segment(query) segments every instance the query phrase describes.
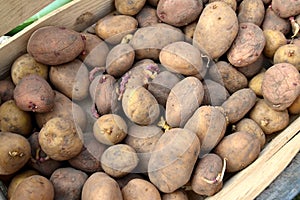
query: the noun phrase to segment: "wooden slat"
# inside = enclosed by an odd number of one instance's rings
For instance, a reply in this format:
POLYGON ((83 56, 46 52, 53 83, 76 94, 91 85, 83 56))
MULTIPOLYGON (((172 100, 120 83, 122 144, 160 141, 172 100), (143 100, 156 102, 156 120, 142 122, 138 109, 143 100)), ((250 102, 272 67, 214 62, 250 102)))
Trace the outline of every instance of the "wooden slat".
POLYGON ((49 25, 53 25, 70 28, 75 30, 80 31, 93 24, 99 19, 113 10, 114 8, 113 0, 75 0, 58 9, 43 17, 9 39, 9 41, 5 43, 0 45, 0 80, 7 76, 10 69, 11 65, 16 58, 22 54, 26 52, 26 48, 27 42, 32 32, 41 27, 49 25))
POLYGON ((52 2, 54 1, 52 0, 0 0, 1 9, 0 16, 0 36, 4 35, 5 34, 33 15, 35 14, 47 5, 52 2))
POLYGON ((300 128, 300 117, 299 117, 291 124, 277 136, 267 145, 261 153, 259 157, 249 166, 245 169, 238 173, 233 177, 225 183, 223 189, 215 195, 211 197, 206 198, 206 200, 228 199, 233 200, 251 200, 258 196, 285 168, 291 161, 295 155, 299 152, 300 148, 300 136, 299 132, 300 128))

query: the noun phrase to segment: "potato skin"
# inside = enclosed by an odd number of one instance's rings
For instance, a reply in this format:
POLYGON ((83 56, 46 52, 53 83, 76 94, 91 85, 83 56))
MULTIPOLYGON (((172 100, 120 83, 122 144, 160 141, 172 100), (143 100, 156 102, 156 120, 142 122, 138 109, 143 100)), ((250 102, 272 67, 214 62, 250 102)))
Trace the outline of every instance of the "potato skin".
POLYGON ((272 0, 271 6, 275 13, 282 18, 286 18, 300 14, 300 3, 299 1, 289 0, 272 0))
POLYGON ((295 44, 286 44, 281 46, 275 51, 273 59, 273 61, 274 64, 281 63, 289 63, 293 65, 297 68, 298 71, 300 71, 300 46, 299 46, 295 44))
POLYGON ((262 89, 261 91, 262 83, 264 75, 265 72, 262 72, 258 74, 252 78, 249 82, 249 88, 253 90, 255 94, 259 97, 262 97, 262 89))
POLYGON ((277 30, 274 30, 268 29, 263 31, 266 39, 266 44, 264 48, 263 53, 266 57, 270 58, 274 58, 273 57, 276 51, 279 47, 284 45, 287 44, 287 41, 283 33, 277 30))
MULTIPOLYGON (((237 1, 235 0, 207 0, 205 1, 209 1, 207 2, 210 3, 217 1, 222 1, 226 3, 235 11, 236 11, 237 7, 237 1)), ((204 1, 206 0, 203 0, 204 3, 204 1)))
POLYGON ((0 147, 0 164, 0 175, 8 175, 12 174, 16 172, 20 169, 27 163, 31 156, 31 148, 29 143, 25 137, 21 135, 15 133, 9 132, 0 132, 0 141, 2 145, 0 147))
POLYGON ((156 12, 156 9, 147 5, 145 5, 142 9, 136 16, 137 22, 138 20, 139 27, 144 27, 149 26, 154 24, 159 23, 159 19, 156 12))
POLYGON ((168 193, 162 194, 162 200, 188 200, 188 196, 186 192, 182 189, 179 189, 171 193, 168 193))
POLYGON ((229 93, 225 87, 221 84, 217 82, 213 81, 209 79, 205 79, 203 83, 204 93, 204 97, 202 103, 202 105, 205 105, 218 106, 222 105, 229 96, 229 93))
POLYGON ((265 12, 265 8, 263 3, 262 0, 244 0, 239 4, 238 17, 239 23, 248 22, 250 22, 255 24, 259 27, 262 23, 264 18, 265 12))
POLYGON ((174 128, 167 131, 161 136, 154 149, 149 161, 148 170, 149 179, 160 191, 165 193, 169 193, 173 192, 178 189, 182 186, 187 183, 191 176, 193 168, 196 162, 198 156, 200 152, 200 142, 197 136, 192 132, 188 130, 179 128, 174 128))
POLYGON ((119 186, 117 182, 112 178, 103 172, 95 172, 87 179, 83 187, 81 197, 82 200, 100 200, 98 199, 105 200, 123 200, 121 191, 119 186))
POLYGON ((197 46, 201 50, 208 54, 212 59, 220 58, 230 47, 235 38, 238 33, 238 20, 236 14, 228 4, 224 2, 217 1, 208 4, 203 10, 201 14, 194 33, 193 40, 193 45, 197 46), (212 27, 211 24, 215 24, 212 27), (218 43, 214 42, 218 40, 218 43))
POLYGON ((215 149, 214 152, 222 158, 227 160, 226 162, 227 164, 226 172, 236 172, 243 169, 253 162, 258 156, 260 152, 260 142, 258 138, 252 134, 250 134, 246 132, 241 131, 239 132, 235 132, 229 135, 225 136, 215 149))
POLYGON ((300 94, 291 105, 292 106, 289 106, 288 110, 290 114, 300 114, 300 94))
POLYGON ((254 23, 245 22, 239 24, 239 32, 227 53, 227 57, 229 61, 233 66, 238 67, 242 67, 250 64, 254 62, 258 59, 264 48, 266 42, 265 39, 263 32, 260 27, 254 24, 254 23))
POLYGON ((267 29, 276 30, 281 32, 285 35, 289 33, 291 29, 291 27, 290 23, 288 19, 282 18, 276 14, 272 7, 268 7, 266 10, 264 20, 261 26, 263 30, 269 30, 267 29))
POLYGON ((4 80, 0 80, 0 101, 1 99, 0 104, 1 104, 6 101, 13 99, 13 95, 15 86, 11 79, 6 79, 4 80))
POLYGON ((238 67, 237 70, 243 74, 249 79, 256 75, 257 74, 261 71, 263 71, 263 70, 271 65, 272 65, 271 60, 267 59, 263 54, 261 54, 258 59, 254 62, 250 64, 243 67, 238 67))
POLYGON ((48 26, 37 29, 35 32, 33 32, 28 41, 27 46, 27 52, 34 57, 35 60, 41 63, 48 65, 57 65, 69 62, 75 59, 84 49, 84 45, 85 45, 80 33, 70 29, 63 28, 52 26, 48 26))
POLYGON ((146 2, 146 0, 127 0, 115 0, 115 7, 118 12, 122 14, 127 15, 133 16, 137 14, 142 9, 146 2))

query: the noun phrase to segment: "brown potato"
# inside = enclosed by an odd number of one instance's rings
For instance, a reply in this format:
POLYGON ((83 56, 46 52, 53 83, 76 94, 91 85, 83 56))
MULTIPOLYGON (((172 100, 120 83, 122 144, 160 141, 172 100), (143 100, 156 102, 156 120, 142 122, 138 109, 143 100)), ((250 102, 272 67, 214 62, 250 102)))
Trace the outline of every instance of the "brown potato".
POLYGON ((52 26, 46 26, 41 28, 40 28, 33 32, 30 37, 27 44, 27 52, 38 62, 48 65, 57 65, 69 62, 75 59, 84 49, 85 44, 83 38, 82 40, 81 34, 75 31, 70 29, 52 26))
POLYGON ((279 63, 275 64, 265 72, 262 83, 262 94, 266 102, 272 109, 280 111, 284 110, 292 104, 295 99, 299 96, 300 92, 300 76, 299 72, 292 64, 286 63, 279 63))
POLYGON ((53 185, 50 181, 50 180, 40 175, 32 175, 32 176, 25 178, 18 186, 13 194, 11 198, 11 200, 25 200, 23 199, 30 200, 34 200, 38 199, 43 200, 53 200, 54 198, 54 189, 53 185))
POLYGON ((193 22, 183 27, 183 32, 185 36, 185 41, 189 42, 187 43, 192 43, 195 30, 197 25, 198 19, 193 22))
POLYGON ((102 168, 105 172, 107 174, 113 177, 119 178, 124 176, 132 172, 137 165, 139 161, 136 151, 131 147, 129 145, 123 144, 117 144, 107 148, 103 153, 101 157, 101 164, 102 168))
POLYGON ((166 120, 168 124, 172 127, 183 127, 188 120, 193 114, 196 109, 200 106, 203 99, 204 93, 203 85, 197 78, 193 77, 186 77, 175 85, 171 90, 166 103, 166 120))
POLYGON ((279 47, 274 54, 273 61, 274 64, 281 63, 289 63, 296 67, 299 72, 300 70, 300 47, 294 44, 286 44, 279 47))
POLYGON ((201 12, 203 8, 203 4, 202 1, 194 0, 187 0, 183 1, 179 0, 159 0, 157 7, 157 14, 159 18, 161 21, 171 25, 179 27, 182 26, 186 25, 192 22, 197 19, 201 12))
POLYGON ((131 173, 126 175, 123 177, 114 179, 117 181, 117 182, 121 190, 122 190, 123 187, 126 186, 129 181, 136 178, 144 179, 145 178, 141 175, 143 174, 135 173, 131 173))
POLYGON ((14 173, 21 169, 28 161, 30 159, 31 155, 30 151, 31 151, 30 145, 26 138, 23 136, 15 133, 9 132, 0 132, 0 143, 2 144, 0 147, 0 175, 9 175, 14 173))
POLYGON ((150 180, 160 191, 165 193, 169 193, 173 192, 181 187, 188 182, 190 178, 195 164, 197 159, 200 152, 200 142, 196 134, 191 131, 184 129, 178 128, 174 128, 167 131, 161 136, 154 149, 152 153, 149 161, 148 170, 148 175, 150 180))
POLYGON ((193 38, 193 45, 197 46, 201 50, 208 54, 212 59, 220 58, 230 47, 235 38, 238 33, 238 20, 235 12, 226 2, 217 1, 208 4, 203 10, 200 16, 193 38))
POLYGON ((292 0, 272 0, 271 7, 272 5, 272 8, 277 15, 283 18, 286 18, 300 14, 300 2, 292 0))
POLYGON ((265 100, 261 99, 259 99, 251 110, 249 114, 249 117, 257 123, 261 128, 264 132, 266 134, 271 134, 276 132, 282 130, 288 126, 289 122, 289 118, 288 111, 286 110, 280 111, 276 111, 270 107, 266 104, 265 100))
POLYGON ((17 106, 22 110, 27 111, 31 111, 41 113, 48 112, 52 110, 54 106, 54 102, 55 94, 48 82, 43 78, 37 75, 33 74, 24 77, 15 88, 14 91, 14 99, 17 106))
POLYGON ((17 107, 14 101, 15 100, 9 100, 0 105, 0 130, 3 132, 12 132, 27 136, 32 133, 33 127, 33 121, 31 116, 29 112, 24 111, 17 107))
POLYGON ((146 2, 146 0, 115 0, 114 2, 116 10, 120 13, 126 15, 134 16, 135 15, 140 12, 141 8, 142 9, 146 2))
POLYGON ((123 200, 122 195, 120 188, 115 180, 106 174, 102 172, 95 172, 87 179, 83 187, 81 197, 82 200, 100 200, 98 199, 105 200, 123 200))
POLYGON ((262 24, 264 17, 265 13, 265 9, 264 4, 262 1, 263 0, 243 0, 240 4, 238 8, 238 17, 239 23, 249 22, 252 23, 257 24, 255 25, 259 26, 262 24))
POLYGON ((186 192, 182 189, 179 189, 171 193, 162 194, 162 200, 188 200, 188 196, 186 192))
POLYGON ((248 134, 250 133, 246 132, 240 131, 242 132, 235 132, 231 134, 224 137, 222 141, 218 144, 214 151, 217 155, 219 155, 222 159, 226 159, 226 171, 229 172, 235 172, 239 171, 243 169, 252 163, 259 155, 261 149, 260 148, 260 142, 258 138, 253 134, 248 134))
POLYGON ((288 107, 288 110, 290 114, 300 114, 300 94, 294 101, 291 105, 291 106, 288 107))
POLYGON ((54 171, 50 178, 51 183, 52 182, 54 189, 54 196, 55 200, 77 199, 79 200, 81 196, 81 191, 84 184, 88 177, 89 176, 85 173, 79 170, 69 167, 65 167, 67 168, 60 168, 54 171))
POLYGON ((135 178, 135 179, 130 180, 122 189, 123 200, 133 200, 131 199, 140 200, 161 200, 161 197, 159 192, 155 186, 151 183, 150 182, 139 178, 135 178))
POLYGON ((205 105, 218 106, 222 105, 229 96, 229 92, 227 91, 225 87, 217 82, 213 81, 209 79, 205 79, 203 82, 204 93, 204 97, 202 103, 202 105, 205 105))
POLYGON ((229 123, 234 123, 238 121, 243 118, 254 105, 255 105, 256 97, 255 93, 250 89, 249 88, 246 88, 239 90, 234 93, 222 104, 222 108, 223 108, 226 115, 228 117, 229 123))
POLYGON ((100 19, 96 24, 95 29, 96 34, 102 39, 106 42, 112 44, 117 44, 121 42, 122 38, 126 35, 135 31, 136 31, 138 24, 137 20, 134 17, 120 14, 121 15, 109 15, 100 19))
POLYGON ((208 4, 209 3, 217 1, 222 1, 226 3, 235 11, 236 11, 237 7, 237 1, 235 0, 208 0, 208 4))
POLYGON ((61 161, 70 159, 74 157, 80 153, 82 149, 83 145, 83 139, 82 132, 80 128, 76 123, 69 119, 60 117, 56 117, 49 120, 43 127, 40 131, 38 139, 42 150, 51 158, 55 160, 61 161))
POLYGON ((11 79, 9 78, 10 79, 0 80, 0 104, 6 101, 13 99, 13 95, 15 86, 11 79))
POLYGON ((210 152, 221 140, 224 136, 227 127, 227 123, 225 115, 217 108, 212 106, 200 106, 189 119, 183 128, 192 131, 197 134, 198 137, 201 143, 201 147, 200 156, 202 156, 210 152))
POLYGON ((68 97, 73 100, 79 101, 82 100, 88 96, 89 86, 90 82, 89 81, 89 73, 87 68, 83 62, 78 59, 76 59, 66 64, 51 66, 49 73, 50 82, 52 83, 57 90, 64 94, 68 97))
POLYGON ((284 34, 281 32, 277 30, 274 30, 268 29, 263 31, 266 39, 266 44, 264 48, 263 53, 266 57, 270 58, 274 58, 273 57, 277 49, 282 46, 286 44, 287 44, 287 40, 284 34))
POLYGON ((266 58, 262 53, 257 60, 250 64, 243 67, 240 67, 236 68, 237 70, 243 74, 249 79, 251 78, 258 73, 271 65, 272 65, 271 61, 266 58))
POLYGON ((186 42, 180 41, 169 44, 164 47, 163 47, 159 55, 159 59, 161 64, 170 71, 175 73, 179 73, 185 75, 200 75, 200 77, 204 77, 204 76, 206 72, 206 68, 203 64, 201 53, 197 48, 190 44, 186 42))
POLYGON ((26 53, 16 59, 12 65, 11 70, 11 77, 14 84, 17 85, 24 76, 31 74, 36 74, 42 77, 47 80, 48 76, 48 66, 41 63, 38 63, 32 56, 27 53, 26 53))
POLYGON ((260 27, 254 24, 254 23, 245 22, 239 24, 239 30, 238 34, 230 48, 227 53, 227 57, 229 61, 233 66, 238 67, 242 67, 250 64, 254 62, 258 59, 264 48, 266 42, 265 39, 263 32, 260 27))
POLYGON ((223 164, 221 157, 216 154, 212 153, 209 153, 202 157, 199 162, 196 166, 191 181, 192 190, 196 193, 200 195, 211 196, 213 195, 222 189, 223 185, 223 181, 221 176, 223 176, 222 172, 223 164))
POLYGON ((252 78, 249 82, 249 88, 252 89, 257 96, 262 97, 262 91, 261 86, 262 88, 262 83, 265 72, 262 72, 258 74, 252 78))
POLYGON ((138 20, 139 27, 144 27, 149 26, 154 24, 159 23, 159 19, 156 12, 156 9, 152 7, 145 5, 142 9, 136 16, 137 22, 138 20))

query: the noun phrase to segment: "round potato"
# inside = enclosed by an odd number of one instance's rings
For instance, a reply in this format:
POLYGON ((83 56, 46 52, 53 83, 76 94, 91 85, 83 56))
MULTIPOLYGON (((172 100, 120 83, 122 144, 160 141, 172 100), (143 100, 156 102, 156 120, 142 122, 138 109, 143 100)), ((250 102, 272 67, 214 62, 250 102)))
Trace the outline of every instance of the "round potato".
POLYGON ((157 10, 152 7, 145 5, 142 9, 136 16, 137 22, 138 20, 139 27, 144 27, 149 26, 154 24, 159 23, 159 19, 156 12, 156 11, 157 10))
POLYGON ((272 0, 271 7, 272 5, 272 8, 277 15, 282 18, 286 18, 300 14, 300 3, 299 1, 289 0, 272 0))
POLYGON ((291 106, 288 107, 288 110, 290 114, 300 114, 300 94, 291 105, 291 106))
POLYGON ((127 15, 133 16, 140 12, 141 8, 142 9, 146 2, 146 0, 115 0, 115 7, 118 12, 122 14, 127 15))
POLYGON ((193 38, 194 33, 197 25, 198 20, 195 20, 195 21, 187 25, 182 28, 185 36, 185 41, 187 41, 187 42, 192 44, 193 38))
POLYGON ((222 1, 226 3, 235 11, 236 11, 237 7, 237 0, 208 0, 208 4, 209 3, 217 1, 222 1))
POLYGON ((0 80, 0 104, 6 101, 11 100, 13 99, 13 95, 15 86, 11 79, 9 78, 10 79, 0 80))
POLYGON ((292 44, 286 44, 279 47, 274 54, 273 61, 274 64, 281 63, 289 63, 293 65, 297 68, 298 71, 300 71, 300 48, 298 45, 292 44))
POLYGON ((263 0, 244 0, 239 4, 238 17, 239 23, 249 22, 252 23, 257 24, 255 25, 259 26, 262 24, 264 17, 265 13, 265 9, 264 4, 262 1, 263 0))
POLYGON ((179 189, 171 193, 162 194, 162 200, 188 200, 188 196, 186 192, 182 189, 179 189))
POLYGON ((262 88, 262 83, 265 72, 262 72, 258 74, 252 78, 249 82, 249 88, 252 89, 257 96, 262 97, 262 91, 261 86, 262 88))
POLYGON ((229 92, 227 91, 225 87, 217 82, 213 81, 209 79, 205 79, 203 83, 204 93, 204 97, 202 103, 202 105, 221 106, 223 102, 224 103, 229 96, 229 92))
POLYGON ((284 34, 281 32, 277 30, 274 30, 268 29, 263 31, 266 39, 266 44, 264 48, 263 53, 266 57, 270 58, 274 58, 273 57, 277 49, 282 46, 286 44, 287 44, 287 40, 284 34))

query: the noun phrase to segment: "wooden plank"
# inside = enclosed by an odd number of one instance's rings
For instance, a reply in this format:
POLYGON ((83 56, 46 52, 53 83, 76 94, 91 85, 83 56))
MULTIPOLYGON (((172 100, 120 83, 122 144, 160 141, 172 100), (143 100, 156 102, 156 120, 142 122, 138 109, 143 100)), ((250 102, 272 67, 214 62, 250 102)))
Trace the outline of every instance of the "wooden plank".
POLYGON ((1 24, 0 29, 0 36, 1 36, 8 32, 23 22, 27 19, 35 14, 50 3, 54 1, 52 0, 4 0, 0 0, 1 9, 0 16, 0 20, 1 24))
POLYGON ((215 195, 211 197, 206 198, 206 200, 226 199, 230 199, 234 200, 241 199, 245 200, 248 199, 253 199, 257 196, 279 175, 285 168, 290 162, 300 149, 300 134, 296 134, 300 131, 300 117, 299 117, 292 123, 268 144, 261 153, 259 157, 249 166, 245 169, 238 173, 233 177, 227 181, 224 185, 223 189, 215 195))
POLYGON ((16 58, 22 54, 26 52, 26 48, 27 42, 32 32, 41 27, 49 25, 53 25, 65 27, 80 31, 86 28, 94 23, 99 19, 113 10, 114 8, 113 0, 75 0, 58 9, 41 18, 37 21, 27 27, 12 37, 5 43, 0 45, 0 80, 7 76, 10 69, 11 65, 16 58))

